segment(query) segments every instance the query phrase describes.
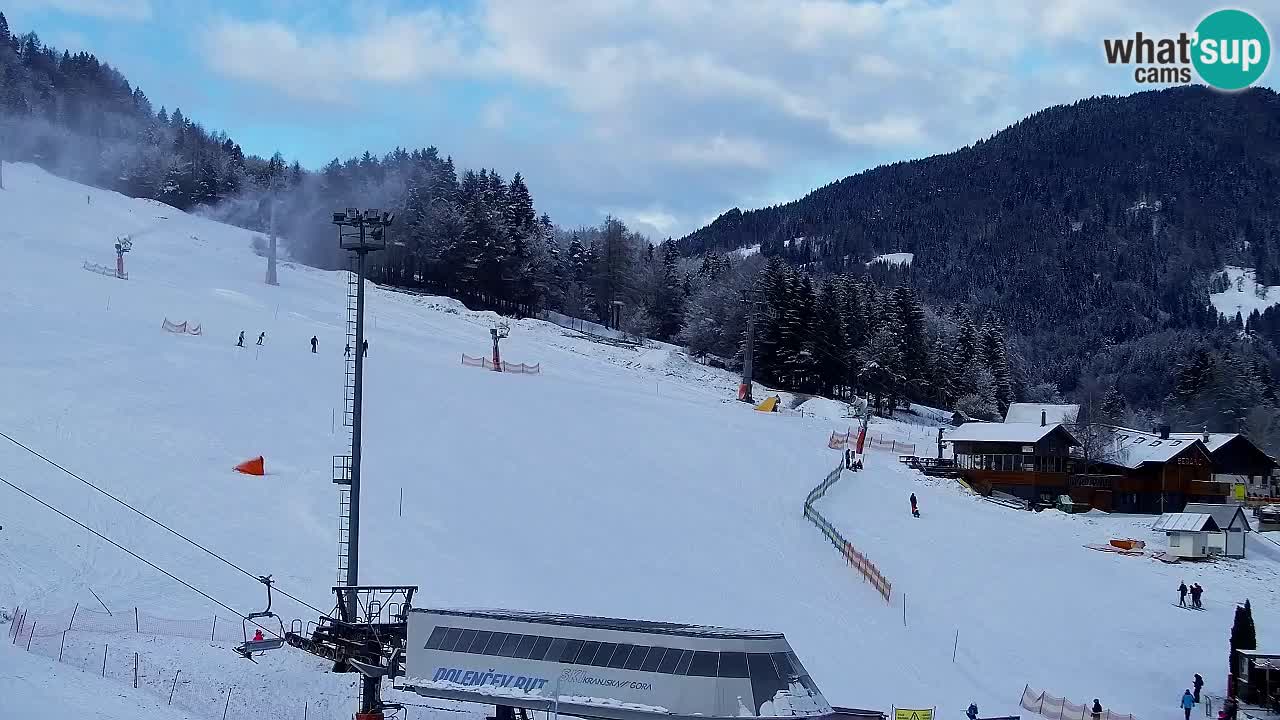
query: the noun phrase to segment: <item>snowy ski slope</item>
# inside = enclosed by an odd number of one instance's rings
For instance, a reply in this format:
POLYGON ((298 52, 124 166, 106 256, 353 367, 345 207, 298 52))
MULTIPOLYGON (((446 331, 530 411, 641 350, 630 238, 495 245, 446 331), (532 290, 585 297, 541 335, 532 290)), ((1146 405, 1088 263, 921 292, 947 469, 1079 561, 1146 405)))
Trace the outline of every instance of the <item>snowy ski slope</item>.
MULTIPOLYGON (((454 301, 370 290, 361 581, 420 585, 419 605, 493 606, 658 619, 783 630, 832 703, 875 708, 933 706, 957 717, 972 700, 988 715, 1015 712, 1024 682, 1079 701, 1087 696, 1148 720, 1168 711, 1195 670, 1219 690, 1232 603, 1250 596, 1265 646, 1277 566, 1270 557, 1214 566, 1199 573, 1085 550, 1114 532, 1144 537, 1143 520, 1011 513, 925 481, 877 451, 863 474, 847 475, 822 502, 824 511, 894 581, 894 606, 864 585, 800 513, 803 497, 838 461, 825 440, 849 421, 761 414, 733 401, 736 378, 689 362, 666 345, 637 352, 591 342, 539 321, 514 322, 503 358, 543 366, 540 376, 504 375, 461 366, 460 355, 485 355, 493 315, 469 312, 454 301), (1178 578, 1205 584, 1208 613, 1193 613, 1169 606, 1178 578), (912 489, 921 497, 924 517, 913 521, 903 509, 912 489), (956 628, 961 632, 956 662, 950 656, 956 628), (905 628, 899 593, 909 598, 905 628)), ((262 283, 266 262, 250 251, 251 234, 163 206, 77 185, 24 165, 9 165, 0 210, 10 221, 0 232, 0 320, 11 345, 0 361, 0 429, 113 492, 316 607, 329 609, 335 567, 337 491, 330 481, 331 455, 346 452, 341 420, 344 276, 284 264, 278 288, 262 283), (127 282, 83 271, 83 261, 112 265, 115 236, 135 236, 127 282), (258 453, 266 456, 267 477, 235 475, 230 466, 258 453), (161 330, 164 318, 201 324, 204 336, 179 336, 161 330)), ((95 605, 90 588, 109 605, 169 618, 225 617, 211 603, 9 490, 0 486, 0 606, 51 613, 95 605)), ((275 716, 346 717, 351 709, 352 677, 323 674, 324 663, 289 649, 252 664, 234 658, 227 642, 126 636, 110 639, 166 668, 191 668, 182 713, 218 717, 217 699, 230 683, 239 688, 228 717, 275 716)), ((240 610, 261 609, 261 585, 126 511, 7 442, 0 441, 0 474, 240 610)), ((60 668, 70 704, 107 681, 60 668)), ((0 680, 42 672, 42 665, 0 652, 0 680)), ((287 618, 313 619, 316 613, 277 596, 276 609, 287 618)), ((912 439, 929 448, 931 432, 912 439)))

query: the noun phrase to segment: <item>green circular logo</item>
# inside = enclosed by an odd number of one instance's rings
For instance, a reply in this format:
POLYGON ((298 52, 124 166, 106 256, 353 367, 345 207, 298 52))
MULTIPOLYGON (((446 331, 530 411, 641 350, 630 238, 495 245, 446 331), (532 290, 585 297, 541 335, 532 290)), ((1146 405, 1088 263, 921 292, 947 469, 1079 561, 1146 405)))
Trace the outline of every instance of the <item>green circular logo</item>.
POLYGON ((1197 39, 1192 59, 1199 76, 1208 84, 1221 90, 1236 90, 1244 88, 1256 81, 1266 69, 1270 54, 1270 42, 1266 29, 1258 19, 1246 12, 1234 9, 1225 9, 1214 12, 1203 19, 1196 28, 1197 39))

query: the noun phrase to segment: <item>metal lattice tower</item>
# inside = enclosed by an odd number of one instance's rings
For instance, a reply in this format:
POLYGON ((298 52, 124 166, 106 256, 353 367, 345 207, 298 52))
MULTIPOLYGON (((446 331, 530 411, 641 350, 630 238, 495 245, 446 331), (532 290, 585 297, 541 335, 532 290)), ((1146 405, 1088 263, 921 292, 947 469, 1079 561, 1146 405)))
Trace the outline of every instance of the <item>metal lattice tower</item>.
MULTIPOLYGON (((386 249, 385 230, 392 222, 393 214, 371 209, 362 211, 349 207, 345 212, 334 212, 332 220, 339 230, 339 247, 353 253, 354 273, 348 273, 347 292, 347 346, 344 387, 344 427, 350 428, 350 455, 334 457, 334 481, 340 489, 338 585, 350 589, 358 588, 361 467, 363 352, 364 338, 364 281, 366 258, 369 252, 386 249)), ((381 720, 383 704, 380 696, 381 676, 363 675, 357 719, 362 720, 381 720)), ((344 600, 349 606, 344 609, 348 616, 357 617, 357 592, 347 592, 344 600)))

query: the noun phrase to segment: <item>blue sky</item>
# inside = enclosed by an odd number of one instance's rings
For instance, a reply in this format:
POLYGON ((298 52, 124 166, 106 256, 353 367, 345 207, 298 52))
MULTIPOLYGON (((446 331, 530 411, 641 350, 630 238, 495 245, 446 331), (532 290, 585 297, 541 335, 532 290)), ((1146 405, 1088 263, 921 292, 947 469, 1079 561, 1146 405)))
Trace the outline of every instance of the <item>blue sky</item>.
MULTIPOLYGON (((1043 107, 1098 94, 1125 94, 1151 88, 1134 83, 1132 69, 1105 65, 1101 38, 1189 32, 1216 4, 1183 0, 565 0, 180 0, 0 0, 15 32, 36 31, 47 44, 92 52, 121 70, 158 105, 177 108, 208 128, 225 130, 252 154, 277 152, 315 169, 336 156, 435 145, 465 167, 495 167, 505 176, 523 172, 540 208, 563 225, 592 224, 609 212, 656 238, 684 234, 733 206, 754 207, 795 199, 814 187, 878 164, 944 152, 982 138, 1043 107)), ((1268 14, 1244 3, 1267 24, 1268 14)))

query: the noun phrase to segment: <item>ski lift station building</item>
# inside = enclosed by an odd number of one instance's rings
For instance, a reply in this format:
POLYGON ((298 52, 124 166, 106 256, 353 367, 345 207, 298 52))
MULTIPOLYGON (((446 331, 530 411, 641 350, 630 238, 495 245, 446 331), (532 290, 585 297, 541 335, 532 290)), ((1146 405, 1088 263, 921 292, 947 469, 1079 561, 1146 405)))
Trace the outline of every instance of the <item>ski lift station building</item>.
POLYGON ((679 719, 880 717, 879 713, 830 707, 781 633, 642 621, 517 611, 413 609, 408 616, 405 674, 400 688, 430 697, 605 720, 649 720, 656 716, 679 719))

